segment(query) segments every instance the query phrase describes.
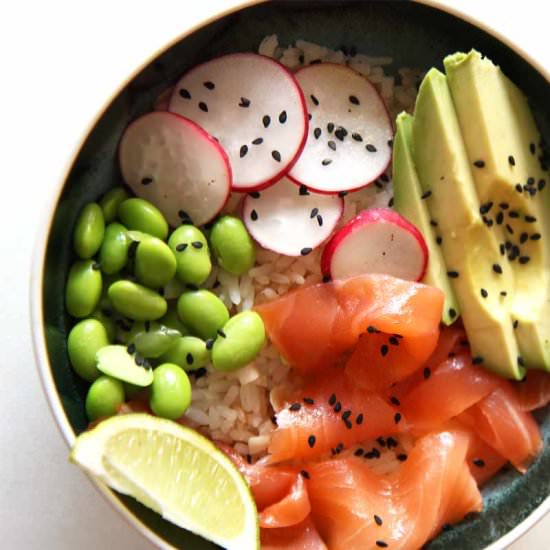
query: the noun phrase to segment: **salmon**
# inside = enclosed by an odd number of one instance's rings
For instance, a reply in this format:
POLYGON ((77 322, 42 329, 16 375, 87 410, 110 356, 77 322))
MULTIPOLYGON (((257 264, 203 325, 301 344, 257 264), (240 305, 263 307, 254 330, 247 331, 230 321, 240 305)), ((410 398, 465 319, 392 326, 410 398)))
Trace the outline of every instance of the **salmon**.
POLYGON ((531 414, 522 410, 519 399, 511 384, 503 380, 499 386, 486 397, 465 411, 459 416, 459 420, 475 433, 498 453, 512 463, 522 474, 542 449, 542 442, 538 425, 531 414))
POLYGON ((550 373, 536 370, 530 370, 523 381, 515 383, 514 385, 519 397, 520 408, 525 411, 531 411, 546 406, 550 401, 550 373))
POLYGON ((388 547, 393 549, 414 550, 420 548, 428 540, 437 534, 444 524, 458 521, 468 513, 481 510, 482 502, 481 495, 465 461, 469 444, 469 435, 466 431, 456 430, 429 434, 420 439, 410 453, 407 459, 394 474, 383 476, 376 474, 358 457, 327 461, 309 466, 310 479, 307 483, 312 509, 312 516, 322 536, 330 550, 388 547))
POLYGON ((467 457, 467 462, 471 473, 477 483, 478 487, 482 486, 496 474, 508 461, 483 440, 472 432, 467 457))
POLYGON ((488 395, 504 381, 495 375, 472 363, 470 356, 465 354, 460 354, 446 360, 435 369, 422 375, 424 379, 400 399, 402 411, 410 426, 413 433, 422 433, 436 428, 475 404, 488 395))
POLYGON ((270 302, 256 306, 256 310, 263 319, 268 336, 284 359, 293 367, 301 373, 317 372, 335 365, 345 351, 349 351, 369 328, 393 335, 398 334, 403 337, 418 338, 437 332, 443 305, 443 294, 439 289, 418 283, 411 282, 380 274, 368 274, 341 281, 313 285, 293 291, 270 302))
POLYGON ((367 439, 399 433, 407 422, 397 408, 379 394, 364 391, 354 385, 344 374, 342 369, 334 369, 329 375, 314 379, 296 396, 294 400, 276 414, 277 427, 274 431, 268 451, 272 463, 293 459, 311 459, 336 449, 341 450, 367 439))
POLYGON ((285 528, 261 529, 261 546, 262 550, 327 550, 327 547, 321 538, 311 518, 307 517, 302 523, 285 528))

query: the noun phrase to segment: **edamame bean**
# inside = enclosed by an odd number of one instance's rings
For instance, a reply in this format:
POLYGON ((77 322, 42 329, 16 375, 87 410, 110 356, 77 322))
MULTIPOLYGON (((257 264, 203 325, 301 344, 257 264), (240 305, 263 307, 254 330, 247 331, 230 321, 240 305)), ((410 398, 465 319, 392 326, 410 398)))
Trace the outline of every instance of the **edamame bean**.
POLYGON ((128 343, 134 345, 137 352, 142 356, 148 358, 157 358, 167 351, 181 336, 180 332, 156 322, 135 322, 128 336, 128 343))
POLYGON ((99 250, 104 236, 105 226, 104 218, 100 206, 96 203, 89 203, 84 207, 79 216, 76 223, 73 235, 73 240, 74 250, 81 259, 89 259, 99 250))
POLYGON ((158 358, 163 362, 174 363, 181 367, 188 372, 205 366, 210 360, 210 353, 206 346, 206 344, 202 339, 192 336, 184 336, 176 339, 175 343, 163 354, 158 358))
POLYGON ((110 342, 114 341, 116 337, 117 329, 115 321, 113 317, 112 309, 104 308, 101 307, 101 300, 99 306, 94 310, 90 316, 90 318, 96 320, 102 324, 107 334, 107 336, 110 342))
POLYGON ((220 335, 214 343, 212 351, 212 363, 215 368, 222 371, 232 371, 243 367, 255 358, 263 346, 265 339, 265 330, 263 322, 261 318, 257 313, 250 311, 245 311, 234 316, 225 324, 222 330, 225 336, 220 335))
POLYGON ((68 313, 74 317, 80 318, 89 316, 95 309, 100 299, 102 290, 102 277, 99 264, 92 260, 79 260, 74 263, 69 272, 65 292, 65 302, 68 313))
POLYGON ((178 315, 185 325, 196 335, 205 340, 216 337, 217 331, 223 327, 229 318, 229 313, 225 305, 216 295, 209 291, 205 290, 199 290, 195 291, 187 291, 182 294, 178 300, 177 305, 178 315))
POLYGON ((174 302, 168 302, 168 307, 167 312, 159 321, 160 324, 178 331, 183 336, 191 334, 188 327, 183 323, 179 317, 177 310, 177 304, 174 302))
POLYGON ((105 223, 110 223, 116 220, 118 208, 121 202, 130 197, 129 193, 122 187, 115 187, 107 192, 101 199, 99 203, 102 210, 105 221, 105 223))
POLYGON ((135 252, 135 275, 142 284, 157 289, 167 284, 174 276, 176 272, 176 259, 173 252, 166 243, 155 237, 139 242, 135 252))
POLYGON ((111 275, 119 272, 126 264, 128 260, 128 250, 130 242, 126 234, 127 230, 123 225, 116 222, 112 222, 106 227, 104 236, 99 253, 99 261, 103 273, 111 275))
POLYGON ((197 228, 191 225, 182 225, 172 232, 168 241, 168 244, 175 256, 177 261, 177 275, 180 281, 186 284, 192 284, 197 286, 203 283, 208 277, 212 268, 207 241, 203 233, 197 228))
POLYGON ((102 375, 95 365, 97 364, 96 355, 97 351, 110 343, 107 333, 103 324, 95 319, 85 319, 76 324, 71 330, 68 337, 67 346, 68 354, 71 365, 77 374, 82 378, 90 382, 102 375))
POLYGON ((88 391, 85 404, 87 415, 91 422, 99 418, 108 417, 115 415, 119 406, 124 402, 125 396, 122 382, 106 375, 102 375, 94 381, 88 391))
POLYGON ((153 380, 150 390, 150 407, 155 414, 162 417, 174 420, 182 416, 191 403, 192 388, 188 377, 184 370, 175 364, 165 363, 156 368, 153 373, 153 380))
POLYGON ((225 270, 234 275, 240 276, 247 272, 255 263, 255 247, 250 236, 243 223, 239 218, 232 216, 223 216, 215 222, 210 234, 210 242, 215 256, 219 265, 225 270))
POLYGON ((133 282, 126 280, 121 280, 114 283, 109 287, 108 294, 110 300, 116 310, 124 316, 137 321, 157 320, 166 313, 167 307, 166 300, 156 292, 148 288, 133 282))
POLYGON ((168 225, 162 213, 151 203, 143 199, 132 197, 121 202, 118 208, 118 215, 123 224, 130 230, 136 230, 144 232, 163 240, 165 240, 168 234, 168 225))

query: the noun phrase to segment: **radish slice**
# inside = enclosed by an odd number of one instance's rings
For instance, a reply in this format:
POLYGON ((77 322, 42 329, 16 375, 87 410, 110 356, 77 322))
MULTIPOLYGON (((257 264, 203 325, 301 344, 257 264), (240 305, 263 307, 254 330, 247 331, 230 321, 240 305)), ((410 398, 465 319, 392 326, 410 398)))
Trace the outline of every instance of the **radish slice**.
POLYGON ((223 207, 229 195, 231 186, 231 171, 227 157, 222 148, 202 129, 193 122, 173 113, 163 112, 155 112, 144 115, 130 124, 122 137, 119 148, 119 160, 121 172, 125 181, 139 197, 148 200, 158 207, 172 226, 191 221, 196 225, 201 225, 211 220, 223 207))
POLYGON ((394 211, 386 208, 375 208, 363 211, 341 228, 331 239, 323 251, 321 266, 323 274, 334 279, 343 279, 369 273, 381 273, 412 281, 418 281, 423 278, 428 260, 428 248, 422 235, 418 229, 403 217, 394 211))
POLYGON ((337 196, 323 195, 311 192, 304 187, 299 188, 287 178, 283 178, 279 182, 262 192, 253 192, 246 197, 243 207, 243 218, 251 236, 263 247, 288 256, 307 255, 329 237, 343 214, 343 199, 337 196))
POLYGON ((299 159, 289 173, 290 178, 319 192, 333 193, 361 188, 378 178, 386 169, 391 159, 391 140, 393 136, 392 125, 384 103, 373 85, 365 78, 348 67, 329 63, 308 66, 296 72, 295 76, 303 90, 311 117, 306 145, 299 159))
POLYGON ((191 69, 176 84, 168 109, 185 116, 198 123, 217 139, 227 152, 230 160, 233 174, 233 189, 243 191, 257 190, 268 186, 276 181, 289 170, 304 146, 307 133, 307 120, 304 97, 294 77, 279 63, 266 57, 249 53, 224 55, 191 69))

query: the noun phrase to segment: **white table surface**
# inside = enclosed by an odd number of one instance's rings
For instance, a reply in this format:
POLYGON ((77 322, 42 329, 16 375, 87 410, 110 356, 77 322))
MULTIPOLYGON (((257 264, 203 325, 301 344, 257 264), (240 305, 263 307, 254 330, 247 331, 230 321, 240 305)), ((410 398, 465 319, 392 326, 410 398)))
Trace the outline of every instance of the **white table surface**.
MULTIPOLYGON (((1 3, 0 12, 0 156, 2 160, 0 174, 0 238, 2 291, 0 295, 1 388, 0 393, 0 547, 8 549, 80 550, 145 549, 151 546, 117 515, 76 468, 67 463, 67 449, 50 414, 37 377, 31 346, 28 309, 28 282, 36 225, 46 199, 51 195, 76 141, 107 97, 148 55, 213 10, 239 3, 235 0, 158 0, 148 2, 124 0, 84 2, 19 0, 1 3)), ((548 24, 544 3, 537 0, 503 1, 456 0, 452 4, 491 25, 512 39, 549 69, 548 24)), ((546 550, 550 543, 550 521, 549 517, 513 546, 513 550, 546 550)))

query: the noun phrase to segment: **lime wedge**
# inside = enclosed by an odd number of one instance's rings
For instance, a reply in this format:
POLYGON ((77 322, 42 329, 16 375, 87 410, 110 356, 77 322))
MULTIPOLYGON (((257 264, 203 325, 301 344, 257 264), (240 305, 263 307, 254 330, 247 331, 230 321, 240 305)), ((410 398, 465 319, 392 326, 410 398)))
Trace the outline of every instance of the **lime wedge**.
POLYGON ((193 430, 171 421, 144 414, 128 414, 107 419, 91 430, 79 435, 70 454, 70 460, 121 493, 126 493, 163 516, 166 520, 195 533, 229 550, 256 550, 260 549, 257 511, 247 483, 226 455, 207 439, 193 430))

